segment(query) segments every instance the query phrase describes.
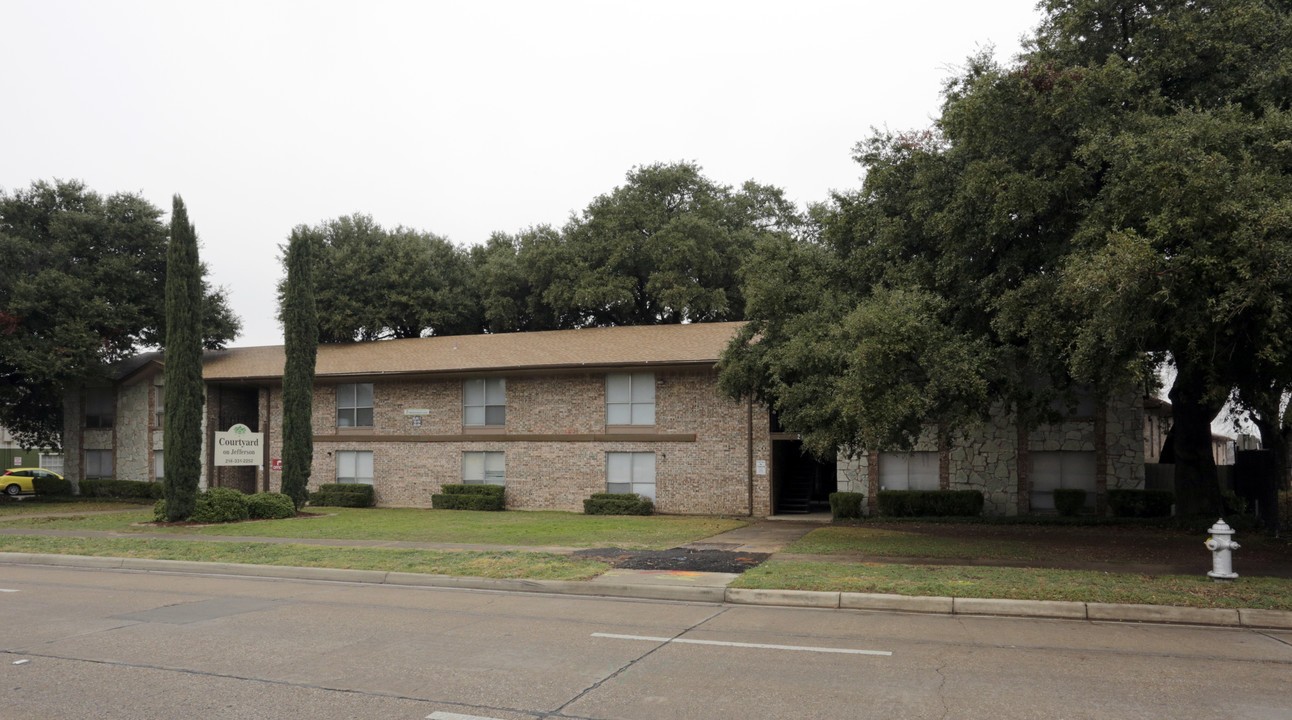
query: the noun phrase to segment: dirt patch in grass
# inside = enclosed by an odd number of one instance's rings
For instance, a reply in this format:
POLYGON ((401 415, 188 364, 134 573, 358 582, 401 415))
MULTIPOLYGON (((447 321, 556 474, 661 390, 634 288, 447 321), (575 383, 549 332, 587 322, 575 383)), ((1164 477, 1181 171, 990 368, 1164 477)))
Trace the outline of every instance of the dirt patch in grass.
POLYGON ((650 570, 668 570, 702 572, 740 573, 765 561, 770 555, 766 553, 758 553, 715 550, 700 550, 678 547, 673 549, 652 551, 611 548, 597 548, 577 551, 571 554, 572 557, 597 559, 609 562, 614 568, 650 570))

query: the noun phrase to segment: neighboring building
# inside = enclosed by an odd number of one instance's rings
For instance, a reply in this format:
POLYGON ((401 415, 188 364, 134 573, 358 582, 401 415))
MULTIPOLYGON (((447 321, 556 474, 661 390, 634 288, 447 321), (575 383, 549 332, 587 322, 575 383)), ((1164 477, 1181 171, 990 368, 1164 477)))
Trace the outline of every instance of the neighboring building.
POLYGON ((1142 424, 1143 407, 1136 393, 1100 400, 1084 399, 1063 422, 1026 431, 1016 425, 1008 414, 998 413, 974 429, 953 433, 950 441, 940 442, 935 428, 928 428, 911 453, 870 452, 838 466, 838 489, 866 494, 870 514, 876 512, 878 490, 980 490, 985 497, 984 515, 1012 515, 1054 511, 1053 490, 1063 488, 1086 489, 1088 506, 1103 513, 1107 489, 1144 487, 1144 446, 1135 432, 1142 424))
MULTIPOLYGON (((1144 413, 1138 398, 1092 403, 1063 425, 1023 433, 1006 421, 992 422, 942 448, 929 438, 912 453, 873 453, 853 461, 818 462, 803 454, 799 438, 778 428, 766 409, 747 401, 733 401, 718 391, 715 364, 739 324, 715 323, 423 338, 319 347, 313 412, 314 458, 310 487, 332 482, 373 484, 380 505, 426 506, 445 483, 505 484, 509 508, 575 510, 594 492, 636 492, 653 498, 660 513, 755 515, 828 508, 829 493, 847 489, 868 494, 872 511, 878 488, 982 489, 991 515, 1049 509, 1054 487, 1088 487, 1099 506, 1108 487, 1143 487, 1143 444, 1136 435, 1144 413)), ((283 347, 273 346, 208 352, 204 359, 207 399, 204 423, 203 485, 233 487, 249 492, 280 488, 283 347), (264 466, 215 467, 213 434, 236 424, 265 435, 268 451, 264 466)), ((157 357, 143 357, 114 369, 112 385, 69 394, 67 404, 69 473, 147 480, 160 474, 161 367, 157 357)))
POLYGON ((109 367, 102 383, 81 388, 66 395, 64 402, 64 475, 75 484, 81 479, 111 478, 140 481, 160 480, 162 475, 163 366, 161 352, 150 352, 129 358, 109 367))
POLYGON ((63 470, 63 457, 61 453, 49 448, 24 448, 18 443, 6 428, 0 426, 0 472, 7 468, 20 467, 41 467, 62 474, 63 470))

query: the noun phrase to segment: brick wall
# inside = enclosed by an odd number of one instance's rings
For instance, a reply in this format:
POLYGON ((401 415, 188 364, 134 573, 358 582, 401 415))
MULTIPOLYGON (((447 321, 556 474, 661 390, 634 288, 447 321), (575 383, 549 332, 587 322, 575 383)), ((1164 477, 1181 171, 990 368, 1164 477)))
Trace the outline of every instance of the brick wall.
MULTIPOLYGON (((583 498, 606 489, 606 452, 653 452, 656 458, 656 508, 663 513, 744 515, 750 512, 749 472, 757 459, 771 464, 766 409, 754 410, 751 454, 750 406, 721 396, 713 371, 669 371, 656 373, 655 427, 608 430, 605 424, 605 373, 582 373, 507 376, 506 386, 506 425, 503 429, 462 427, 462 379, 374 382, 373 428, 356 430, 336 428, 336 385, 320 383, 316 389, 312 418, 316 435, 310 487, 335 481, 337 451, 373 451, 375 489, 379 505, 425 506, 443 485, 462 482, 462 452, 505 452, 508 508, 581 510, 583 498), (426 415, 404 415, 406 409, 427 410, 426 415)), ((270 388, 267 402, 270 458, 282 457, 281 388, 270 388)), ((766 515, 770 509, 769 475, 753 475, 753 514, 766 515)), ((271 473, 268 484, 276 491, 281 485, 280 473, 271 473)))

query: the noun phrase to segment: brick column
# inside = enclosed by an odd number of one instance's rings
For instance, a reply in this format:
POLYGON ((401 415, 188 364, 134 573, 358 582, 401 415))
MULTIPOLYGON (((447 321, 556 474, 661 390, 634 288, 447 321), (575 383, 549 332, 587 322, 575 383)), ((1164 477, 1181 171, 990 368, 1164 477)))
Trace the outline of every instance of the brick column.
POLYGON ((868 452, 867 476, 868 492, 867 502, 868 508, 868 515, 873 516, 878 514, 878 502, 877 495, 879 488, 879 477, 878 452, 868 452))
POLYGON ((1106 511, 1107 465, 1107 404, 1106 397, 1099 397, 1096 402, 1094 425, 1094 442, 1096 466, 1095 486, 1096 498, 1096 512, 1098 516, 1103 516, 1106 511))
POLYGON ((1017 430, 1016 468, 1017 482, 1017 491, 1018 495, 1016 504, 1018 515, 1030 514, 1030 493, 1031 485, 1030 481, 1029 434, 1027 430, 1020 426, 1017 430))

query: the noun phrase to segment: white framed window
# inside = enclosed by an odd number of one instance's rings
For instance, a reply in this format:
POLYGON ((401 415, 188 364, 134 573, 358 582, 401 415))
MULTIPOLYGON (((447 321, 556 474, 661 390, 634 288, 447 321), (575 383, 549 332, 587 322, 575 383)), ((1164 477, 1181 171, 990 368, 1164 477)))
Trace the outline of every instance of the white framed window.
POLYGON ((112 388, 91 388, 86 390, 85 413, 85 428, 112 428, 115 420, 115 394, 112 388))
POLYGON ((337 427, 344 428, 373 427, 373 383, 352 383, 337 385, 337 427))
POLYGON ((505 425, 506 411, 506 389, 505 378, 472 378, 463 381, 463 426, 474 426, 501 427, 505 425))
POLYGON ((1031 464, 1030 482, 1031 486, 1030 503, 1033 510, 1054 510, 1053 491, 1057 489, 1083 489, 1087 492, 1085 505, 1094 508, 1096 500, 1096 457, 1094 452, 1046 451, 1029 453, 1031 464))
POLYGON ((99 479, 112 478, 114 474, 114 465, 113 450, 85 450, 85 463, 84 478, 89 479, 99 479))
POLYGON ((154 405, 155 417, 155 427, 164 427, 164 400, 165 394, 163 385, 155 385, 155 401, 154 405))
POLYGON ((339 451, 335 454, 337 459, 336 482, 344 484, 373 484, 373 451, 339 451))
POLYGON ((164 480, 164 461, 163 450, 154 450, 154 481, 160 482, 164 480))
POLYGON ((476 484, 505 485, 505 453, 500 451, 490 452, 463 452, 462 467, 462 480, 464 484, 476 484))
POLYGON ((606 452, 607 493, 634 493, 653 500, 655 499, 655 454, 651 452, 606 452))
POLYGON ((606 376, 606 425, 655 425, 655 378, 653 372, 635 372, 633 373, 611 373, 606 376))
POLYGON ((881 490, 940 490, 940 462, 939 453, 935 451, 908 452, 907 453, 889 452, 879 454, 879 478, 881 490))

